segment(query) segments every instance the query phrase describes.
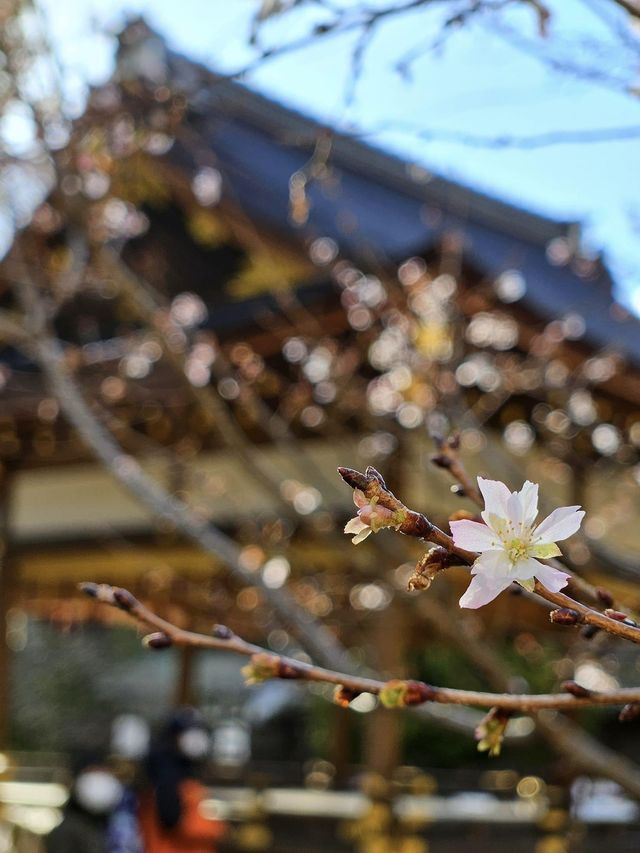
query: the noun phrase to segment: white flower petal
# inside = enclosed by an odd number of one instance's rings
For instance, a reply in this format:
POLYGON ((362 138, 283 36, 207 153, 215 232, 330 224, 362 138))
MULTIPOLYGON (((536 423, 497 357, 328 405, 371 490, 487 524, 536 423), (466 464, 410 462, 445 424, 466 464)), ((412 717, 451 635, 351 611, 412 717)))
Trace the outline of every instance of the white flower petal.
POLYGON ((509 522, 512 526, 512 530, 515 535, 519 536, 522 531, 524 519, 524 510, 518 493, 514 492, 510 496, 507 502, 507 517, 509 522))
POLYGON ((361 519, 357 516, 349 520, 344 529, 344 533, 351 534, 359 534, 370 526, 364 523, 363 523, 361 519))
POLYGON ((510 496, 510 492, 506 485, 500 481, 490 480, 478 477, 477 482, 485 502, 485 511, 503 518, 507 518, 507 502, 510 496))
POLYGON ((505 517, 502 517, 485 510, 481 512, 481 517, 486 525, 495 533, 498 539, 502 539, 505 534, 506 536, 507 525, 507 521, 505 517))
POLYGON ((550 592, 558 592, 566 586, 571 576, 563 572, 534 560, 537 564, 535 576, 550 592))
POLYGON ((534 529, 532 537, 534 542, 550 543, 565 539, 575 533, 579 528, 585 512, 580 510, 579 506, 570 506, 568 507, 561 507, 555 510, 534 529))
POLYGON ((532 525, 538 513, 538 485, 526 480, 518 494, 523 510, 523 520, 526 525, 532 525))
POLYGON ((356 545, 363 541, 373 532, 371 528, 365 525, 364 529, 352 538, 352 544, 356 545))
POLYGON ((471 575, 481 574, 488 578, 502 578, 510 576, 512 566, 507 553, 502 549, 484 551, 476 560, 471 569, 471 575))
POLYGON ((460 607, 475 609, 485 605, 494 599, 505 589, 512 583, 511 578, 503 578, 496 580, 487 577, 481 574, 476 574, 473 577, 466 591, 460 599, 459 603, 460 607))
POLYGON ((530 557, 525 557, 517 562, 512 568, 511 573, 514 579, 521 580, 528 580, 534 578, 536 575, 537 570, 542 564, 530 557))
POLYGON ((450 521, 450 527, 455 544, 459 547, 471 551, 480 552, 495 548, 497 544, 495 533, 488 526, 470 520, 450 521))

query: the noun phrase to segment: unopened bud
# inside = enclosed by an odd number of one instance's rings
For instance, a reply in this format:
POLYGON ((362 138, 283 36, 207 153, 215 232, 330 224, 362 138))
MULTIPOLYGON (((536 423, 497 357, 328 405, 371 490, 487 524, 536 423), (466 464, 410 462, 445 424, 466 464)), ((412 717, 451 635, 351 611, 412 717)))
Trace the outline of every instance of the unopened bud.
POLYGON ((337 685, 334 691, 333 699, 336 704, 344 708, 348 707, 350 703, 360 695, 360 692, 344 686, 342 685, 337 685))
POLYGON ((300 667, 283 660, 284 659, 279 659, 278 671, 277 672, 277 677, 283 679, 298 679, 304 677, 304 670, 300 667))
POLYGON ((365 491, 368 485, 368 480, 366 476, 356 470, 345 467, 338 467, 338 472, 347 485, 348 485, 355 489, 359 489, 365 491))
POLYGON ((234 635, 232 631, 227 626, 220 624, 216 624, 212 627, 211 632, 212 636, 218 639, 223 640, 227 640, 231 639, 234 635))
POLYGON ((78 585, 78 589, 89 597, 96 598, 98 597, 99 589, 99 585, 95 583, 91 582, 83 582, 78 585))
POLYGON ((633 720, 640 716, 640 703, 630 703, 625 705, 622 709, 619 714, 619 720, 624 722, 628 722, 633 720))
POLYGON ((632 627, 637 627, 637 623, 626 614, 622 612, 609 608, 604 610, 604 615, 616 621, 621 622, 632 627))
POLYGON ((624 622, 628 618, 626 614, 622 612, 609 608, 604 610, 604 615, 616 621, 624 622))
POLYGON ((452 464, 451 458, 444 454, 437 454, 432 456, 430 460, 434 465, 443 469, 450 469, 452 464))
POLYGON ((444 548, 440 546, 434 546, 418 560, 413 573, 407 583, 407 591, 422 590, 428 589, 438 572, 448 567, 459 560, 444 548))
POLYGON ((436 695, 436 689, 429 685, 423 682, 411 680, 407 682, 407 690, 405 694, 404 702, 406 706, 410 706, 422 704, 428 701, 432 701, 436 695))
POLYGON ((382 476, 379 471, 372 466, 367 466, 365 471, 365 475, 368 480, 373 480, 377 481, 382 488, 386 490, 387 488, 386 484, 382 476))
POLYGON ((581 620, 580 614, 575 610, 568 608, 561 608, 550 612, 549 617, 552 623, 569 626, 578 624, 581 620))
POLYGON ((142 640, 143 644, 150 649, 159 650, 165 649, 171 647, 173 644, 172 638, 163 632, 156 632, 145 636, 142 640))
POLYGON ((586 688, 572 680, 567 680, 562 683, 562 687, 565 691, 578 698, 587 698, 593 695, 593 691, 586 688))
POLYGON ((614 600, 612 594, 606 589, 602 587, 597 587, 595 590, 596 595, 599 600, 605 607, 609 608, 613 608, 614 600))
POLYGON ((128 612, 132 610, 137 603, 135 598, 128 590, 117 587, 113 589, 113 598, 116 605, 121 609, 128 612))

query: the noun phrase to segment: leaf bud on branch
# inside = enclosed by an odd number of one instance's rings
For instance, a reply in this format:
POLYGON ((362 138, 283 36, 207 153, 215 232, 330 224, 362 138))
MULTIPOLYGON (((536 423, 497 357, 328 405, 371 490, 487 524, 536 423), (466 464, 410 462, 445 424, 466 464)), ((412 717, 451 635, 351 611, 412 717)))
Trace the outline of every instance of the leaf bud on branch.
POLYGON ((637 623, 626 614, 622 612, 610 608, 604 609, 604 615, 616 621, 621 622, 630 626, 636 627, 637 623))
POLYGON ((459 561, 449 552, 444 548, 440 546, 434 546, 419 559, 412 574, 407 583, 407 591, 424 590, 428 589, 438 573, 459 561))
POLYGON ((578 624, 582 621, 581 615, 576 611, 570 608, 562 608, 551 611, 549 615, 550 621, 553 623, 568 626, 574 626, 578 624))
POLYGON ((619 714, 618 719, 623 722, 629 722, 637 718, 640 714, 640 703, 629 703, 624 706, 621 710, 619 714))
POLYGON ((231 629, 224 625, 220 624, 216 624, 212 627, 211 632, 212 636, 218 639, 224 640, 228 640, 232 638, 234 634, 231 629))
POLYGON ((142 640, 143 645, 151 649, 158 650, 162 650, 173 646, 173 641, 168 635, 162 632, 157 632, 146 635, 142 640))
POLYGON ((113 597, 116 604, 120 609, 126 612, 130 612, 135 606, 137 602, 134 596, 127 590, 117 587, 113 589, 113 597))
POLYGON ((480 722, 475 731, 475 737, 478 742, 477 747, 478 751, 486 751, 490 757, 495 757, 499 756, 508 723, 512 715, 507 710, 494 707, 489 712, 480 722))
POLYGON ((276 655, 272 655, 267 653, 259 653, 252 655, 249 662, 241 671, 245 679, 245 683, 249 685, 263 682, 272 678, 289 679, 295 679, 304 678, 304 670, 286 662, 276 655))
POLYGON ((608 608, 612 608, 614 604, 614 600, 612 594, 608 590, 603 587, 596 587, 595 590, 596 596, 601 604, 608 608))
POLYGON ((393 680, 386 683, 381 689, 379 693, 379 699, 383 706, 389 709, 399 708, 422 704, 435 698, 437 692, 436 689, 422 682, 415 681, 393 680))
POLYGON ((359 696, 360 692, 344 686, 345 685, 337 685, 334 691, 333 698, 334 702, 341 707, 347 708, 351 702, 359 696))
POLYGON ((588 698, 594 695, 594 691, 584 687, 573 680, 568 680, 563 682, 561 686, 565 691, 578 698, 588 698))

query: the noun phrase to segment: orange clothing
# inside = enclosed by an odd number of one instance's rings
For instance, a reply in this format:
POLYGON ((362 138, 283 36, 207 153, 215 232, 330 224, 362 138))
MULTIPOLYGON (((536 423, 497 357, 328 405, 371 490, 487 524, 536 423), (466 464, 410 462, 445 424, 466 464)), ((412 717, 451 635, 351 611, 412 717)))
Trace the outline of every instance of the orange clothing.
POLYGON ((206 794, 206 790, 202 784, 192 779, 185 779, 179 783, 178 793, 181 807, 181 814, 178 825, 168 830, 159 823, 153 790, 142 796, 140 808, 140 826, 144 844, 145 853, 212 853, 216 850, 215 843, 226 831, 227 825, 221 821, 207 819, 200 814, 199 806, 206 794))

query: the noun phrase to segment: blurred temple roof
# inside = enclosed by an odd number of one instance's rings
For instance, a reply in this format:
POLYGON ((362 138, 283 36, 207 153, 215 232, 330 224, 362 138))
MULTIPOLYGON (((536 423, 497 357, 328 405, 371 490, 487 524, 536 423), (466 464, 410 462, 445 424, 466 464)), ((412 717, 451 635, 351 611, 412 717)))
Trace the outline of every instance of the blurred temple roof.
MULTIPOLYGON (((355 259, 392 263, 437 249, 445 238, 455 235, 462 243, 462 256, 480 275, 495 280, 508 271, 518 271, 521 303, 543 319, 573 318, 583 338, 595 347, 613 349, 640 365, 640 321, 613 300, 611 274, 597 256, 582 251, 579 223, 553 221, 446 180, 351 137, 335 133, 314 121, 168 50, 162 40, 141 21, 135 21, 122 33, 117 78, 121 82, 134 79, 180 88, 188 99, 187 123, 207 142, 224 177, 224 193, 254 220, 281 234, 310 240, 323 237, 335 240, 342 252, 355 259), (292 223, 291 201, 294 181, 299 180, 304 207, 300 221, 292 223)), ((238 312, 238 306, 217 314, 218 324, 231 323, 238 312)), ((194 155, 176 145, 170 157, 187 160, 194 155)))

